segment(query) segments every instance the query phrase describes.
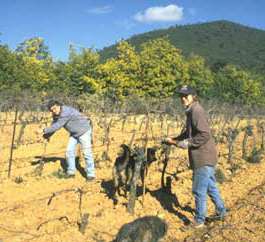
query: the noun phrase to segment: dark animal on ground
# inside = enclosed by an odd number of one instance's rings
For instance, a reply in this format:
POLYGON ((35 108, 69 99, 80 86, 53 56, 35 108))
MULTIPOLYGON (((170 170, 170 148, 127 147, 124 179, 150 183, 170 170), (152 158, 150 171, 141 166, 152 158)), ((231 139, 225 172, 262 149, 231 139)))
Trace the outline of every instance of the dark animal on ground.
MULTIPOLYGON (((117 192, 120 197, 121 195, 121 188, 123 188, 124 194, 126 198, 127 194, 127 191, 132 181, 133 175, 134 177, 135 166, 138 157, 137 157, 133 151, 128 145, 124 144, 123 144, 119 147, 121 147, 121 151, 120 151, 118 156, 115 161, 113 169, 114 192, 114 198, 117 203, 117 192)), ((157 160, 156 157, 156 152, 157 148, 147 148, 147 151, 146 158, 144 158, 144 161, 141 166, 141 179, 143 183, 143 181, 148 169, 149 165, 153 162, 157 160)))
POLYGON ((144 216, 146 217, 139 218, 135 220, 132 222, 126 224, 121 227, 117 235, 115 240, 112 242, 157 242, 162 238, 164 237, 167 231, 167 226, 166 222, 158 217, 154 216, 144 216))

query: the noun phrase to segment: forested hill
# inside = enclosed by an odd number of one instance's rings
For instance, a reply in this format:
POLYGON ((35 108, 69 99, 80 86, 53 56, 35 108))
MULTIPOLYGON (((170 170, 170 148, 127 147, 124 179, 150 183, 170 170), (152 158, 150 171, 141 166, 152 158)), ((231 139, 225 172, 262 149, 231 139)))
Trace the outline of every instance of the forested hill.
MULTIPOLYGON (((265 74, 265 31, 252 28, 228 21, 216 21, 207 23, 187 25, 171 27, 167 29, 156 30, 142 34, 136 35, 127 40, 131 44, 136 47, 136 51, 140 49, 141 44, 149 40, 161 37, 167 37, 173 45, 182 50, 183 55, 187 56, 192 53, 197 54, 205 58, 208 64, 213 67, 228 64, 232 64, 237 65, 245 69, 254 69, 261 73, 265 74)), ((100 53, 102 60, 105 60, 116 55, 116 45, 112 45, 112 46, 104 48, 100 53)))

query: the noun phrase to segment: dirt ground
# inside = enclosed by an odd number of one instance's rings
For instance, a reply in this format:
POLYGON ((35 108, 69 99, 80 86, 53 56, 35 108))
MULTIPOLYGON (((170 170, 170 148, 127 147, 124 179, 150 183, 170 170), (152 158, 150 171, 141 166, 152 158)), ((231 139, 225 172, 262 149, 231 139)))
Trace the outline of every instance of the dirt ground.
MULTIPOLYGON (((147 188, 144 201, 140 187, 134 215, 129 214, 126 210, 127 200, 123 197, 119 198, 119 203, 115 206, 111 195, 113 190, 112 175, 112 167, 120 144, 127 142, 131 139, 132 129, 125 131, 120 135, 121 126, 114 126, 112 130, 117 130, 109 136, 112 144, 108 154, 110 161, 106 161, 103 154, 107 147, 102 140, 103 131, 98 131, 96 126, 94 149, 96 164, 97 180, 90 183, 86 183, 83 170, 84 162, 81 156, 75 179, 60 179, 59 172, 64 164, 64 152, 67 141, 67 134, 63 131, 58 132, 44 148, 46 144, 25 142, 15 149, 10 178, 7 179, 10 136, 10 130, 1 130, 7 135, 1 138, 2 150, 2 156, 0 166, 0 241, 9 242, 34 241, 62 241, 66 242, 97 241, 107 242, 112 241, 122 225, 144 215, 154 215, 164 219, 168 225, 167 235, 160 241, 258 241, 265 241, 265 163, 263 158, 262 162, 255 164, 248 163, 240 158, 240 150, 238 149, 233 162, 241 167, 232 174, 227 165, 227 148, 224 144, 218 145, 219 155, 219 161, 218 168, 222 169, 226 178, 225 182, 219 185, 224 201, 230 210, 224 222, 212 222, 204 229, 197 231, 182 231, 185 224, 192 220, 194 204, 191 192, 191 173, 187 168, 186 152, 175 148, 172 152, 166 175, 172 177, 172 186, 171 193, 163 191, 160 184, 162 163, 158 162, 151 164, 146 184, 147 188), (81 217, 88 213, 88 223, 83 232, 80 228, 81 217), (38 160, 43 157, 45 162, 41 175, 38 172, 38 160)), ((29 127, 24 134, 24 140, 37 139, 37 135, 33 131, 38 127, 29 127)), ((208 215, 214 214, 214 208, 209 200, 208 207, 208 215)), ((241 141, 237 141, 237 147, 241 147, 241 141)), ((160 130, 156 136, 161 136, 160 130)))

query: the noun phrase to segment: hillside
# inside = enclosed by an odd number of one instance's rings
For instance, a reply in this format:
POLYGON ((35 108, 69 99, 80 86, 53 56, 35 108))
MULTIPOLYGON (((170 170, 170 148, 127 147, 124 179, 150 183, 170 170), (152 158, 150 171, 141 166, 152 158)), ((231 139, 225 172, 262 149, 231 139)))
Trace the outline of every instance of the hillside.
MULTIPOLYGON (((184 55, 187 56, 192 53, 194 53, 204 57, 211 66, 228 63, 240 66, 243 68, 254 70, 264 73, 265 67, 265 49, 264 45, 265 41, 265 31, 252 28, 228 21, 216 21, 207 23, 177 26, 166 29, 157 30, 134 36, 126 40, 131 44, 136 47, 136 50, 139 50, 141 44, 149 40, 167 36, 171 43, 181 50, 184 55)), ((116 55, 116 45, 112 45, 101 50, 100 54, 103 61, 116 55)))

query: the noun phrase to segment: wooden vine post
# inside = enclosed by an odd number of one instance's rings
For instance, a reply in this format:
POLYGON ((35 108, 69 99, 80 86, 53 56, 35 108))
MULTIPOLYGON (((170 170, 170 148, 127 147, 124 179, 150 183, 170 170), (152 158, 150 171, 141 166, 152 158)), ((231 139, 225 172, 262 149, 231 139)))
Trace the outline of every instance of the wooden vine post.
POLYGON ((11 144, 10 149, 9 165, 8 170, 8 178, 10 178, 11 174, 12 163, 13 155, 14 144, 16 129, 17 122, 18 112, 18 108, 16 105, 15 114, 13 126, 13 131, 11 144))

